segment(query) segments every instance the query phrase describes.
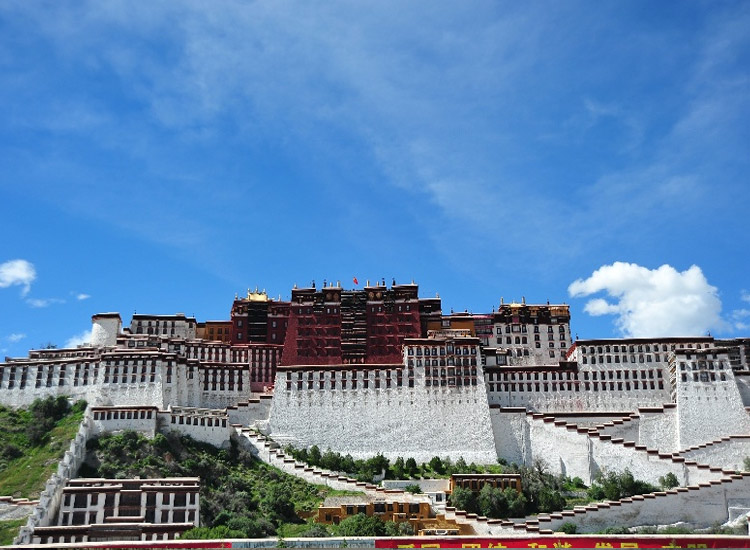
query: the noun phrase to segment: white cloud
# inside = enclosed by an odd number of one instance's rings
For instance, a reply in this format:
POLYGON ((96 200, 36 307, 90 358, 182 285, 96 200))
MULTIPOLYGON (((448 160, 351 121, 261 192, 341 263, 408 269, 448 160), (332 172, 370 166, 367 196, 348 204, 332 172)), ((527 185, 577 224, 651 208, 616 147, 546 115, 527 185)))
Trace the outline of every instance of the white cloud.
POLYGON ((83 293, 80 293, 76 294, 76 299, 80 301, 85 300, 91 297, 89 294, 83 293))
POLYGON ((693 336, 704 335, 709 330, 724 327, 726 323, 721 318, 721 304, 716 287, 710 285, 699 267, 694 265, 682 272, 666 264, 653 270, 632 263, 617 262, 600 267, 584 280, 578 279, 569 286, 568 291, 572 297, 584 297, 604 291, 611 299, 596 298, 589 301, 583 309, 591 315, 613 314, 617 316, 615 323, 624 336, 632 337, 693 336))
MULTIPOLYGON (((745 331, 750 330, 750 308, 741 308, 732 310, 731 319, 735 329, 739 331, 745 331)), ((750 303, 750 293, 746 290, 742 289, 740 297, 742 301, 750 303)))
POLYGON ((26 337, 26 334, 20 333, 11 333, 7 338, 8 341, 14 343, 18 342, 26 337))
POLYGON ((30 285, 36 278, 36 272, 32 263, 22 259, 16 259, 0 264, 0 288, 5 288, 16 285, 22 286, 22 296, 27 295, 30 290, 30 285))
POLYGON ((90 344, 93 339, 93 328, 85 331, 73 336, 67 340, 64 346, 66 348, 74 348, 80 345, 90 344))
POLYGON ((32 307, 37 308, 44 308, 54 304, 60 304, 65 303, 65 300, 57 298, 48 298, 44 299, 34 298, 30 298, 26 300, 26 303, 32 307))

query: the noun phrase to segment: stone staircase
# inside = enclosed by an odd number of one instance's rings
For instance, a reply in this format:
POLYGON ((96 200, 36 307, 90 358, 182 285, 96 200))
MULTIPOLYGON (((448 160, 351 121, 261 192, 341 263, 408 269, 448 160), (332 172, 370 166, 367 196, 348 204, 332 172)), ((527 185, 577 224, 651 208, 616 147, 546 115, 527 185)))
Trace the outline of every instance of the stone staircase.
POLYGON ((355 491, 363 493, 372 499, 399 502, 431 502, 426 495, 415 494, 399 489, 389 489, 356 480, 332 471, 319 468, 314 468, 304 463, 299 462, 284 453, 277 443, 263 435, 251 429, 237 425, 232 425, 241 445, 259 459, 287 473, 305 480, 310 483, 327 486, 337 490, 355 491))
POLYGON ((747 494, 750 489, 750 473, 746 472, 741 474, 732 474, 721 478, 683 487, 628 497, 615 501, 608 501, 582 506, 577 506, 570 510, 529 517, 513 525, 513 531, 517 533, 552 534, 563 523, 570 522, 577 525, 579 532, 593 532, 612 525, 651 525, 684 522, 708 526, 713 523, 726 521, 727 510, 725 504, 728 493, 747 494))

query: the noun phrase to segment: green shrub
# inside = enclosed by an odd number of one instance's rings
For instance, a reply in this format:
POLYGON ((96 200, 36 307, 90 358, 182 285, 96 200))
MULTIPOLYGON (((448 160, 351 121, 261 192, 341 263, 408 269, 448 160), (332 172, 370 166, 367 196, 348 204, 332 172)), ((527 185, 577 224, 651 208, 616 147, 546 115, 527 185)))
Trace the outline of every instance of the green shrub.
POLYGON ((568 521, 559 526, 557 530, 566 534, 576 534, 577 532, 577 526, 575 523, 571 522, 568 521))
POLYGON ((386 527, 384 522, 376 516, 368 516, 362 513, 359 513, 342 520, 336 528, 336 533, 341 536, 384 536, 386 533, 386 527))

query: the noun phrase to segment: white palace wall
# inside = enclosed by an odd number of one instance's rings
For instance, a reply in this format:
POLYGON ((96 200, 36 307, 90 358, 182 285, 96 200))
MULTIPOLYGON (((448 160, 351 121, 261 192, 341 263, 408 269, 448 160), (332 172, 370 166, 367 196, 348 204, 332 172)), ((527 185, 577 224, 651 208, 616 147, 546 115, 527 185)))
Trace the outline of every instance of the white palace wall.
POLYGON ((676 384, 677 408, 678 444, 680 449, 684 449, 731 435, 750 433, 750 417, 744 407, 740 393, 731 369, 725 369, 720 372, 697 372, 687 371, 687 381, 683 381, 678 371, 676 384), (692 374, 714 375, 715 380, 696 381, 692 379, 692 374), (718 374, 725 379, 720 381, 718 374))
POLYGON ((383 374, 391 375, 385 367, 380 367, 381 387, 376 389, 374 370, 370 368, 357 370, 359 378, 357 389, 330 388, 330 378, 326 378, 327 389, 297 389, 295 382, 289 390, 285 389, 287 381, 284 370, 278 372, 268 429, 271 437, 282 444, 290 443, 297 447, 317 446, 323 450, 328 449, 357 458, 365 458, 380 453, 392 460, 398 457, 412 457, 419 462, 429 461, 434 456, 449 457, 454 460, 463 457, 467 462, 496 463, 496 455, 484 384, 455 387, 425 387, 421 378, 415 379, 415 387, 396 386, 394 374, 392 387, 388 388, 383 374), (368 377, 368 388, 364 387, 364 377, 368 377))
POLYGON ((675 405, 665 405, 664 407, 658 408, 642 408, 639 410, 638 439, 638 443, 649 448, 657 449, 662 452, 676 452, 679 447, 677 429, 677 410, 675 405))

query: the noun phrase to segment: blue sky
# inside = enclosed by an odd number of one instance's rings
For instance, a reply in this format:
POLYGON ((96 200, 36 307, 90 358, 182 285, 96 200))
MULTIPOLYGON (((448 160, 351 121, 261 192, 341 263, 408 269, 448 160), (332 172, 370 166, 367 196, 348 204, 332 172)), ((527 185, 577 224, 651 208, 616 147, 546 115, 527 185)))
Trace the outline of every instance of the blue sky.
POLYGON ((351 277, 419 282, 423 295, 441 294, 445 310, 489 311, 503 298, 571 303, 574 330, 581 338, 653 334, 750 335, 749 187, 750 159, 750 4, 744 2, 477 2, 473 3, 397 2, 31 2, 10 0, 0 3, 0 186, 3 238, 0 242, 0 352, 17 356, 48 341, 61 345, 88 329, 91 314, 102 311, 153 313, 186 312, 202 320, 227 318, 234 294, 256 286, 287 298, 293 284, 339 280, 352 287, 351 277))

